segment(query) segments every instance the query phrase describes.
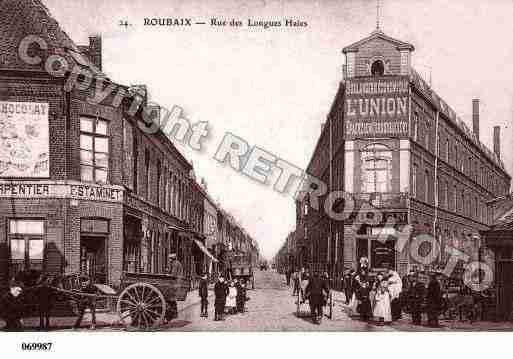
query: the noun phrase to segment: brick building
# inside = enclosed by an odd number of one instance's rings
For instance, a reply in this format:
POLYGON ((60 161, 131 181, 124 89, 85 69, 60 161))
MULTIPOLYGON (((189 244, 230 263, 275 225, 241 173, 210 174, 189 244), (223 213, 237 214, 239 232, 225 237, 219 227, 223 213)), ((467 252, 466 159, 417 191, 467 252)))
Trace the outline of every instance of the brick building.
POLYGON ((482 260, 493 265, 494 259, 493 253, 480 239, 479 233, 488 229, 492 222, 492 208, 486 203, 509 192, 511 178, 500 159, 500 128, 494 126, 494 150, 490 151, 479 141, 479 100, 472 100, 473 126, 472 131, 419 75, 411 65, 413 45, 390 37, 378 29, 369 36, 342 49, 345 56, 344 75, 306 171, 327 184, 327 193, 344 190, 349 196, 345 199, 320 195, 319 211, 312 204, 314 192, 296 202, 296 235, 298 259, 301 265, 313 266, 339 276, 344 269, 356 267, 359 257, 368 257, 372 268, 379 269, 390 265, 403 274, 412 268, 424 266, 412 256, 411 240, 420 234, 430 234, 435 238, 440 250, 429 251, 429 247, 418 250, 421 257, 432 255, 431 266, 444 266, 448 259, 446 248, 453 247, 468 255, 467 261, 482 260), (400 250, 396 249, 397 240, 407 244, 400 250), (377 241, 379 233, 387 236, 387 241, 377 241), (336 215, 328 217, 325 205, 336 215))
POLYGON ((96 281, 118 286, 123 271, 166 273, 168 253, 177 253, 190 277, 195 275, 203 254, 196 244, 203 243, 203 197, 195 180, 191 175, 193 168, 161 130, 152 134, 145 130, 141 111, 133 103, 145 105, 147 94, 144 86, 130 87, 112 83, 102 71, 101 37, 91 37, 89 46, 77 46, 66 34, 40 1, 18 0, 3 1, 0 16, 0 122, 2 136, 0 143, 0 280, 4 282, 21 270, 29 268, 39 269, 51 274, 81 272, 93 275, 96 281), (99 103, 92 102, 97 86, 112 86, 113 91, 99 103), (60 74, 55 67, 47 66, 56 55, 68 65, 60 74), (29 35, 36 36, 25 49, 23 40, 29 35), (29 61, 23 59, 20 48, 26 51, 29 61))

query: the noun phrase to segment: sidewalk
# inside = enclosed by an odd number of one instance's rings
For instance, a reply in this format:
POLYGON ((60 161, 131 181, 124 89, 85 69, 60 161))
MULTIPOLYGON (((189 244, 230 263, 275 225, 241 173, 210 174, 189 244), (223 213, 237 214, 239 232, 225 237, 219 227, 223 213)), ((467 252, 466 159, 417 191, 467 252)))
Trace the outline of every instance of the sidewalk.
MULTIPOLYGON (((119 322, 119 317, 116 312, 100 312, 102 311, 96 313, 96 325, 97 329, 107 328, 111 330, 115 328, 119 330, 123 328, 119 322)), ((52 317, 51 320, 52 331, 59 330, 68 330, 72 328, 76 320, 76 316, 67 316, 65 317, 52 317)), ((180 318, 180 314, 187 309, 200 303, 200 299, 198 295, 198 291, 195 290, 188 293, 185 301, 181 301, 177 302, 178 310, 178 319, 180 318)), ((39 317, 30 317, 28 318, 23 318, 23 325, 26 331, 34 331, 38 330, 39 324, 39 317)), ((88 329, 91 323, 91 315, 87 312, 85 313, 81 326, 81 330, 88 329)), ((213 298, 214 294, 212 289, 209 289, 209 299, 213 298)), ((5 327, 5 322, 0 318, 0 328, 5 327)))

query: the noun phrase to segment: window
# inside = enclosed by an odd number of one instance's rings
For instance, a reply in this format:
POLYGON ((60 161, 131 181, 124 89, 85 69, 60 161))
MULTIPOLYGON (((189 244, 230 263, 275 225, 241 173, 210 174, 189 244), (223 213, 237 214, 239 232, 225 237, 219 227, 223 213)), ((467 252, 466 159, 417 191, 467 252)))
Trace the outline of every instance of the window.
POLYGON ((457 170, 458 166, 458 149, 456 144, 455 143, 454 150, 454 166, 457 170))
POLYGON ((44 220, 22 220, 10 219, 9 224, 10 267, 12 276, 21 271, 32 269, 42 271, 44 258, 44 242, 43 238, 44 232, 44 220))
POLYGON ((449 163, 450 153, 450 148, 449 139, 446 139, 446 162, 449 163))
POLYGON ((146 197, 149 201, 150 197, 150 183, 151 185, 150 176, 150 154, 148 149, 145 149, 145 163, 146 191, 146 197))
POLYGON ((425 202, 431 201, 430 200, 429 182, 430 178, 429 173, 429 171, 426 170, 425 172, 424 185, 424 189, 425 193, 424 194, 424 198, 425 202))
POLYGON ((161 161, 159 160, 157 161, 156 170, 156 190, 157 206, 160 206, 161 204, 161 200, 160 202, 161 196, 161 191, 160 193, 161 187, 161 161))
POLYGON ((373 62, 371 66, 371 75, 374 76, 383 76, 384 74, 384 65, 382 61, 381 60, 377 60, 373 62))
POLYGON ((108 178, 109 160, 109 149, 108 126, 108 122, 104 120, 85 117, 80 117, 80 149, 81 179, 82 181, 102 183, 107 183, 108 178))
POLYGON ((457 204, 457 187, 458 186, 454 185, 453 203, 453 211, 456 212, 457 212, 458 209, 457 204))
POLYGON ((133 172, 134 170, 133 177, 133 181, 134 191, 137 195, 138 191, 138 142, 137 138, 134 132, 133 143, 133 151, 134 163, 133 172))
POLYGON ((430 142, 430 127, 428 122, 426 121, 425 127, 424 138, 425 147, 428 151, 429 150, 430 142))
POLYGON ((414 111, 412 124, 413 130, 413 139, 414 141, 418 141, 418 113, 414 111))
POLYGON ((448 189, 449 186, 448 181, 445 181, 445 185, 444 189, 445 193, 444 194, 444 200, 443 204, 444 208, 448 209, 449 197, 448 199, 449 194, 448 189))
POLYGON ((392 162, 392 153, 386 146, 378 144, 371 144, 364 148, 361 155, 362 157, 362 169, 363 167, 362 176, 362 192, 367 193, 372 193, 376 192, 381 193, 391 192, 392 162))
POLYGON ((412 180, 412 197, 414 197, 414 199, 417 195, 417 167, 416 163, 413 167, 412 180))

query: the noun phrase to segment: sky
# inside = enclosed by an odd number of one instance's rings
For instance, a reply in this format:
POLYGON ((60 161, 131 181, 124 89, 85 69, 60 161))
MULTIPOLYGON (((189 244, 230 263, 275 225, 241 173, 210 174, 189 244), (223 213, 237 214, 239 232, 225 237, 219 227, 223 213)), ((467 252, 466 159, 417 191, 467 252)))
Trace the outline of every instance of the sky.
MULTIPOLYGON (((89 35, 100 34, 103 39, 103 70, 112 80, 124 84, 147 84, 151 100, 168 109, 179 105, 191 122, 208 121, 210 136, 203 141, 204 151, 197 152, 179 143, 177 147, 192 161, 198 178, 205 178, 210 195, 238 219, 242 226, 258 241, 262 255, 271 259, 295 225, 295 206, 292 196, 273 191, 272 185, 259 183, 214 160, 213 156, 226 133, 230 132, 301 168, 306 168, 342 76, 343 55, 342 48, 370 34, 376 28, 376 0, 314 1, 310 0, 270 1, 221 0, 217 1, 179 0, 43 0, 61 26, 77 44, 87 44, 89 35), (212 17, 228 20, 274 20, 292 19, 307 22, 307 27, 290 28, 210 27, 209 22, 212 17), (190 18, 207 24, 188 27, 144 27, 144 18, 190 18), (131 26, 120 26, 119 21, 127 21, 131 26)), ((493 125, 500 125, 502 133, 502 156, 509 174, 513 173, 513 70, 513 41, 507 41, 513 32, 513 0, 478 1, 466 0, 435 1, 401 0, 380 0, 380 27, 386 34, 414 45, 413 66, 427 79, 431 76, 433 88, 472 129, 471 102, 473 98, 480 98, 481 141, 491 149, 493 125)))

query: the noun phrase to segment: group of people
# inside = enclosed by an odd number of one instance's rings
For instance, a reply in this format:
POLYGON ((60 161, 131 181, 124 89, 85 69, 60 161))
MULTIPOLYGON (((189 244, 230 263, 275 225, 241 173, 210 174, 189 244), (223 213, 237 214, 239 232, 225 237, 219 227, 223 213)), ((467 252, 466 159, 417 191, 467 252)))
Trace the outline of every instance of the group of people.
MULTIPOLYGON (((224 276, 220 275, 214 286, 214 294, 215 298, 214 309, 214 320, 216 321, 223 320, 225 314, 232 314, 243 313, 245 310, 245 304, 248 299, 247 297, 246 284, 244 281, 235 279, 228 281, 225 280, 224 276)), ((208 316, 207 311, 208 302, 206 298, 209 295, 205 288, 206 284, 206 275, 200 284, 201 309, 201 316, 206 317, 208 316)))
POLYGON ((371 276, 368 265, 365 260, 361 262, 358 270, 351 270, 344 275, 344 287, 347 307, 352 313, 357 314, 361 320, 373 320, 380 324, 389 324, 401 318, 403 311, 411 314, 412 323, 416 325, 422 325, 422 313, 426 311, 428 320, 427 325, 431 327, 439 327, 438 318, 442 304, 442 292, 436 274, 431 274, 427 288, 420 279, 418 272, 412 271, 401 279, 398 273, 392 269, 388 269, 383 272, 375 272, 371 276))

